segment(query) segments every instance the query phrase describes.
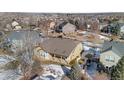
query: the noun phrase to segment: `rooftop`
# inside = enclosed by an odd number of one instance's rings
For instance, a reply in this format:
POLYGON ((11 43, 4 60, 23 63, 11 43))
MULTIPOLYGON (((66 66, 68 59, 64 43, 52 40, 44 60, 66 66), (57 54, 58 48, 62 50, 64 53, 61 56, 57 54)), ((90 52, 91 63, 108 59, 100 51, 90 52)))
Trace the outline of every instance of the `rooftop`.
POLYGON ((105 41, 102 48, 102 52, 107 52, 105 51, 111 50, 116 53, 120 56, 123 56, 124 54, 124 43, 116 41, 105 41))
POLYGON ((49 53, 57 55, 57 56, 68 57, 72 51, 77 45, 77 44, 81 43, 78 41, 69 39, 59 38, 50 38, 48 39, 44 41, 43 41, 42 45, 43 49, 49 53))

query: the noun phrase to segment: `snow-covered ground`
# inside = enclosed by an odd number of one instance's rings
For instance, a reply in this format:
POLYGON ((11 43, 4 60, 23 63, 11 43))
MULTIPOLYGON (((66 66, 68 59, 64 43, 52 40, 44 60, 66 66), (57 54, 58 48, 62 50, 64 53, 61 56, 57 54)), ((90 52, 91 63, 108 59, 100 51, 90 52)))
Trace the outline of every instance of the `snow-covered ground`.
POLYGON ((84 35, 88 34, 88 32, 86 31, 78 31, 78 33, 84 35))
POLYGON ((11 56, 5 55, 0 55, 0 65, 3 64, 5 64, 14 60, 15 60, 15 58, 11 56))
POLYGON ((0 80, 18 80, 20 77, 19 73, 18 75, 18 70, 8 70, 0 72, 0 80))
POLYGON ((43 68, 44 68, 44 72, 43 72, 42 76, 41 76, 36 79, 47 80, 60 80, 64 74, 63 70, 62 70, 61 66, 57 65, 44 65, 43 68))
POLYGON ((83 46, 84 50, 85 51, 87 51, 92 48, 88 46, 83 45, 85 46, 83 46))
POLYGON ((0 80, 12 80, 19 79, 20 75, 18 74, 18 70, 17 69, 13 70, 12 69, 6 70, 4 70, 4 66, 8 63, 16 59, 11 56, 5 55, 0 55, 0 80), (1 69, 1 67, 2 67, 2 68, 1 69))
POLYGON ((101 40, 110 40, 110 38, 106 37, 108 36, 98 35, 101 40))
POLYGON ((97 44, 90 42, 83 42, 81 43, 85 46, 90 46, 101 47, 102 45, 101 44, 97 44))

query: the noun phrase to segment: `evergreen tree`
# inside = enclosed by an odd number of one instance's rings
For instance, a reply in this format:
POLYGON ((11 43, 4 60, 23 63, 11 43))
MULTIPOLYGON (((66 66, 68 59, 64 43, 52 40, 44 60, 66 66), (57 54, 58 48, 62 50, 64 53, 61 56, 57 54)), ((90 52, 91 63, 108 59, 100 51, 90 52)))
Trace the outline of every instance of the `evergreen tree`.
POLYGON ((111 79, 114 80, 124 80, 124 55, 119 61, 117 65, 114 67, 113 68, 111 74, 111 79))

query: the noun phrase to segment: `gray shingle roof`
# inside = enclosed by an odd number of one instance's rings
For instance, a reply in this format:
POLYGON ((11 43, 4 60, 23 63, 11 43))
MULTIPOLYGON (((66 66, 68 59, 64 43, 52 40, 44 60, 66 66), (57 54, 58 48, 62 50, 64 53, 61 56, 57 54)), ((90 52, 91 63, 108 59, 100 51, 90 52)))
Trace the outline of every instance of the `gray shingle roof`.
POLYGON ((43 49, 49 53, 57 55, 57 56, 68 57, 72 51, 77 45, 77 44, 81 43, 75 40, 60 38, 50 38, 42 42, 42 45, 43 49))
POLYGON ((124 43, 116 41, 105 41, 102 48, 102 52, 107 52, 105 51, 111 50, 116 53, 116 54, 120 56, 124 56, 124 43))

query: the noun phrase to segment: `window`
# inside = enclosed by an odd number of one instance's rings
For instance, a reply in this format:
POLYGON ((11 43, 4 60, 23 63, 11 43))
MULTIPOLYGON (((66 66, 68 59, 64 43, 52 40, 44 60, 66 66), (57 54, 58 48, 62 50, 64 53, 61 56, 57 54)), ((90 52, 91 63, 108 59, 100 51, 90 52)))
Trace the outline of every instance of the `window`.
POLYGON ((41 52, 41 56, 42 56, 48 59, 48 53, 46 52, 41 52))
POLYGON ((114 57, 110 56, 110 58, 109 58, 111 62, 114 62, 114 57))
POLYGON ((105 56, 105 60, 109 62, 114 62, 114 60, 115 60, 113 56, 105 56))

